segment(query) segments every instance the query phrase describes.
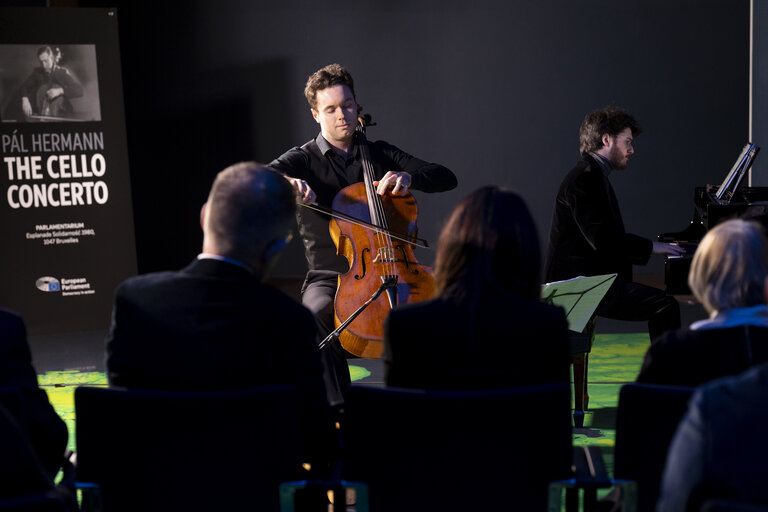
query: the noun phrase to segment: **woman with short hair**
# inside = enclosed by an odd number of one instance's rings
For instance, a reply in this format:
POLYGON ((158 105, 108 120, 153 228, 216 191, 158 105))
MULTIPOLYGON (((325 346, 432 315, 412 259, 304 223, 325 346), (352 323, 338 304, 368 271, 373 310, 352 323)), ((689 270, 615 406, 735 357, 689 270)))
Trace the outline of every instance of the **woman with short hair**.
POLYGON ((723 222, 708 231, 694 254, 688 281, 694 295, 708 313, 708 318, 692 323, 690 327, 668 332, 656 339, 647 352, 637 380, 641 382, 689 386, 695 386, 715 378, 742 372, 756 363, 768 360, 768 310, 764 299, 765 282, 768 275, 768 242, 760 225, 752 221, 734 219, 723 222))

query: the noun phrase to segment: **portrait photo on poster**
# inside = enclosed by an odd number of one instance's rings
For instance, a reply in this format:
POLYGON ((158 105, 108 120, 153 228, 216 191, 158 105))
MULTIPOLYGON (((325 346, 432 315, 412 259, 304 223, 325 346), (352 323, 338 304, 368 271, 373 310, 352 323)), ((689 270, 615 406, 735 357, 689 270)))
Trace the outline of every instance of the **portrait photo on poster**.
POLYGON ((91 44, 62 45, 42 44, 12 44, 0 45, 0 121, 5 123, 101 121, 96 53, 96 46, 91 44))

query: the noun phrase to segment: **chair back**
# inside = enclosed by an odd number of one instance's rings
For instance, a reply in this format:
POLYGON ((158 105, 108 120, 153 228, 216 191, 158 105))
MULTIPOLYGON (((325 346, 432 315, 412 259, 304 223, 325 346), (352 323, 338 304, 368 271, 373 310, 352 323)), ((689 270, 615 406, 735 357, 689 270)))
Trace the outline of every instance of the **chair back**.
POLYGON ((700 512, 768 512, 768 505, 757 505, 731 500, 717 499, 714 499, 703 502, 700 512))
POLYGON ((301 442, 299 426, 299 402, 297 390, 290 386, 266 386, 261 388, 225 391, 165 391, 112 388, 78 387, 75 392, 78 481, 99 484, 104 511, 163 511, 174 510, 195 511, 256 509, 268 511, 279 510, 279 482, 301 478, 301 442))
POLYGON ((687 404, 694 388, 640 383, 628 383, 620 389, 616 423, 616 433, 614 455, 614 474, 617 479, 633 480, 637 482, 639 512, 653 512, 659 496, 661 477, 665 463, 668 449, 680 421, 687 410, 687 404))
POLYGON ((342 472, 345 479, 368 484, 370 511, 427 511, 508 510, 512 504, 518 510, 546 510, 549 481, 569 478, 572 455, 570 412, 570 387, 565 383, 484 391, 428 391, 352 386, 346 403, 342 434, 344 444, 342 472))
POLYGON ((73 512, 78 510, 75 498, 65 490, 56 487, 41 464, 27 436, 23 431, 15 416, 9 412, 9 408, 20 407, 21 397, 17 391, 7 388, 0 388, 0 450, 2 454, 2 466, 0 466, 0 512, 73 512))
POLYGON ((30 495, 14 498, 0 499, 0 512, 80 512, 77 503, 74 497, 67 499, 59 494, 58 495, 54 489, 45 493, 30 495))

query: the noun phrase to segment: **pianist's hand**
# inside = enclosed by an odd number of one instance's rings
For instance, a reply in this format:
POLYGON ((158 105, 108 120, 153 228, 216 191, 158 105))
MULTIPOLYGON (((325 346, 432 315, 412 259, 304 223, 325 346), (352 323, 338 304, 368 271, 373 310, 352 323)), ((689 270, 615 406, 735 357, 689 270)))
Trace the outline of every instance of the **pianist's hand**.
POLYGON ((686 253, 685 249, 675 244, 655 241, 653 243, 653 253, 658 254, 662 254, 672 256, 678 256, 682 255, 686 253))

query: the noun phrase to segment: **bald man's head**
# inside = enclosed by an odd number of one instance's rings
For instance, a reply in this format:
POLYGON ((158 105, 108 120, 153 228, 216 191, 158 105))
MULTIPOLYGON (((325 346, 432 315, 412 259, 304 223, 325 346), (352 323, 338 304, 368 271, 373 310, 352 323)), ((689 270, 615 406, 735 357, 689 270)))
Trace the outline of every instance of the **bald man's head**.
POLYGON ((287 180, 281 175, 256 162, 241 162, 226 168, 217 175, 210 192, 203 214, 204 252, 210 252, 239 260, 253 268, 260 267, 265 257, 269 257, 276 244, 282 243, 278 249, 284 246, 295 222, 296 198, 295 191, 287 180))

